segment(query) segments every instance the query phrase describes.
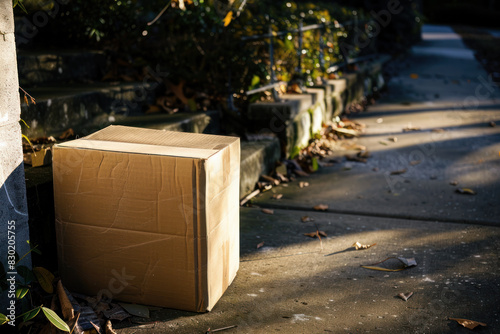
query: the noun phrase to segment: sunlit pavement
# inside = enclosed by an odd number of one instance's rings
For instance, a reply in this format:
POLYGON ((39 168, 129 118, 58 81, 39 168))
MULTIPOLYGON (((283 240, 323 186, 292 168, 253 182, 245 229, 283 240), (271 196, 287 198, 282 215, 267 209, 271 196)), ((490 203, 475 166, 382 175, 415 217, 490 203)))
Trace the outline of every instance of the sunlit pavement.
MULTIPOLYGON (((297 181, 265 193, 254 201, 255 208, 241 208, 241 264, 236 279, 213 310, 204 314, 168 310, 154 311, 151 319, 116 325, 118 333, 203 333, 208 330, 237 325, 220 333, 466 333, 470 331, 449 318, 465 318, 488 324, 475 329, 478 333, 499 333, 500 259, 500 89, 491 84, 487 74, 449 27, 424 26, 422 43, 414 47, 410 54, 392 65, 388 93, 366 112, 349 117, 367 125, 367 132, 355 142, 366 147, 372 154, 366 163, 344 161, 322 169, 306 179, 308 187, 300 188, 297 181), (381 261, 389 257, 414 258, 418 265, 394 272, 373 270, 361 267, 381 261), (302 235, 319 229, 329 235, 320 239, 302 235), (356 250, 351 246, 356 242, 373 246, 364 250, 356 250), (315 211, 312 207, 319 204, 329 205, 326 212, 315 211), (411 292, 412 296, 406 302, 397 295, 411 292), (475 195, 457 193, 462 188, 473 190, 475 195), (273 193, 283 193, 282 200, 272 199, 273 193), (312 217, 315 221, 301 222, 304 216, 312 217), (274 210, 272 214, 261 212, 264 207, 274 210)), ((400 268, 398 260, 391 260, 390 268, 400 268)))

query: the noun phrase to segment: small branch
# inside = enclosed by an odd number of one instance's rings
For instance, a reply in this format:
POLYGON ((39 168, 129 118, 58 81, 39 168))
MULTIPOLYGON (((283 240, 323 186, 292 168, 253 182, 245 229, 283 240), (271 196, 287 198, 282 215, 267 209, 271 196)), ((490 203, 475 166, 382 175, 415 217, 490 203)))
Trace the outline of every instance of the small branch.
POLYGON ((154 24, 165 12, 167 10, 171 3, 171 1, 170 0, 167 4, 153 20, 147 23, 148 26, 150 26, 154 24))

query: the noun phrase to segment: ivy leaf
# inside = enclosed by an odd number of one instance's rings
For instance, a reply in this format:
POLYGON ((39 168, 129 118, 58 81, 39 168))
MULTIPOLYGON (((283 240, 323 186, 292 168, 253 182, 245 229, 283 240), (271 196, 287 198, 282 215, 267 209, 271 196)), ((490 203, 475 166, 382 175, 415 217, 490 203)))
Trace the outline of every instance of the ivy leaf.
POLYGON ((52 310, 48 308, 41 306, 42 310, 44 314, 51 323, 57 328, 63 331, 70 332, 70 329, 68 325, 52 310))
POLYGON ((44 291, 50 294, 53 293, 53 287, 52 283, 54 279, 54 275, 49 271, 46 269, 42 267, 36 267, 32 269, 35 275, 38 282, 44 291))

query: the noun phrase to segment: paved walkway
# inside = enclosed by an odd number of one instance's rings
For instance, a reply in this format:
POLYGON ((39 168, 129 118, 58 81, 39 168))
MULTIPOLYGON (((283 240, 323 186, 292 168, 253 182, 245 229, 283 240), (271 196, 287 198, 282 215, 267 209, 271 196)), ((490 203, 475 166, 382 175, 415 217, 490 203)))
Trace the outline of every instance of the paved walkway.
MULTIPOLYGON (((153 311, 153 323, 138 325, 123 324, 117 333, 203 333, 209 328, 215 329, 235 325, 239 326, 220 333, 470 333, 467 329, 448 318, 466 318, 486 323, 487 327, 476 328, 477 333, 499 333, 500 260, 500 104, 498 88, 490 85, 488 76, 452 30, 446 27, 424 26, 423 43, 415 47, 408 56, 394 64, 388 93, 366 112, 352 117, 367 125, 367 133, 356 141, 373 153, 367 163, 345 162, 323 169, 307 178, 310 187, 299 188, 298 182, 273 188, 273 192, 285 194, 281 200, 271 199, 272 193, 265 193, 255 201, 257 205, 274 209, 273 216, 255 208, 241 208, 241 263, 237 278, 213 310, 206 315, 170 310, 153 311), (389 257, 415 258, 417 265, 398 272, 378 271, 359 267, 383 260, 389 257), (320 240, 307 237, 302 234, 316 231, 316 226, 329 236, 320 240), (356 242, 375 245, 368 249, 355 251, 351 246, 356 242), (319 212, 311 209, 316 204, 328 204, 328 212, 319 212), (456 193, 457 188, 471 188, 477 195, 456 193), (399 297, 398 293, 412 294, 406 302, 399 297), (301 222, 303 216, 314 217, 314 222, 301 222), (403 132, 404 127, 420 130, 403 132), (391 176, 391 172, 404 171, 400 174, 391 176), (499 126, 491 127, 489 122, 496 122, 499 126)), ((393 259, 383 264, 390 268, 398 268, 401 262, 393 259)))

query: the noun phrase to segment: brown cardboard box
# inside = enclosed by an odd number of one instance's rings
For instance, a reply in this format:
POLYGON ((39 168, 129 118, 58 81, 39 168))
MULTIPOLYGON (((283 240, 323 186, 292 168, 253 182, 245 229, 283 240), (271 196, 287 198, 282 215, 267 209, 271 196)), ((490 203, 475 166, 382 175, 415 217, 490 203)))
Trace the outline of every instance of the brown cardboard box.
POLYGON ((54 188, 59 269, 64 283, 70 290, 94 296, 102 296, 128 302, 201 312, 211 310, 233 280, 239 267, 239 167, 240 153, 239 138, 222 136, 174 132, 117 126, 110 126, 89 136, 54 146, 53 151, 54 188))

